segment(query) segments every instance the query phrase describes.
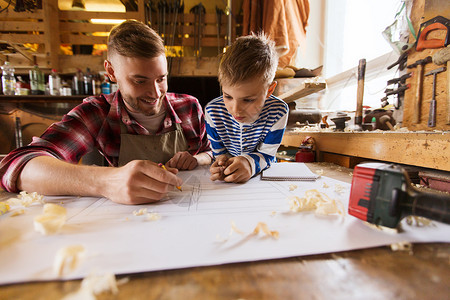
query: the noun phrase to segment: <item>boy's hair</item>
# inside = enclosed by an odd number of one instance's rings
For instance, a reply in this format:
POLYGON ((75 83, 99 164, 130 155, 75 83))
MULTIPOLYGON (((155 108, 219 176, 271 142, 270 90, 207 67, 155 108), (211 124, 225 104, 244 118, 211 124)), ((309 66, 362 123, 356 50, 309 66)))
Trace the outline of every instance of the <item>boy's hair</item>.
POLYGON ((269 84, 273 81, 278 64, 278 55, 275 49, 275 43, 271 40, 262 32, 257 34, 252 33, 251 35, 240 37, 231 45, 223 55, 219 64, 218 79, 220 84, 227 84, 232 85, 255 78, 259 76, 264 84, 269 84))
POLYGON ((153 58, 165 53, 164 43, 161 37, 151 28, 143 23, 136 20, 127 20, 115 26, 111 29, 107 44, 108 50, 108 58, 115 54, 128 57, 153 58))

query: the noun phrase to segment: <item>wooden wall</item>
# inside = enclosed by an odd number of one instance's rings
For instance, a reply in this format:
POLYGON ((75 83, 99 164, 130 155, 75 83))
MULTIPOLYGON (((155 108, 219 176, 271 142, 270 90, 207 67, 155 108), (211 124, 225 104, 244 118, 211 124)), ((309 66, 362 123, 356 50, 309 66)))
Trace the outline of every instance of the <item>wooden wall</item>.
MULTIPOLYGON (((433 75, 427 76, 423 76, 422 91, 421 95, 422 99, 419 108, 419 113, 420 119, 418 123, 415 122, 415 115, 417 111, 414 104, 417 100, 418 76, 418 72, 417 68, 406 69, 409 72, 413 72, 412 76, 405 82, 411 86, 405 93, 405 98, 403 120, 403 125, 410 130, 424 130, 428 131, 437 130, 450 130, 450 119, 449 115, 450 109, 449 105, 450 99, 448 83, 448 78, 450 75, 450 70, 437 74, 436 79, 436 91, 435 98, 437 102, 436 127, 428 127, 429 109, 433 91, 433 75)), ((411 14, 411 19, 417 35, 421 24, 439 15, 450 18, 450 5, 448 0, 415 0, 413 6, 411 14)), ((422 51, 416 51, 413 47, 408 55, 407 65, 410 65, 419 60, 431 56, 442 49, 426 49, 422 51)), ((444 30, 434 30, 429 33, 427 39, 445 39, 447 32, 444 30)), ((433 63, 429 63, 424 66, 424 75, 428 72, 442 67, 442 65, 436 65, 433 63)), ((411 35, 410 42, 415 39, 411 35)))
MULTIPOLYGON (((12 7, 0 14, 0 40, 10 43, 19 52, 8 54, 0 54, 0 64, 8 59, 16 69, 17 74, 25 73, 36 63, 48 73, 53 67, 62 73, 75 72, 77 68, 84 69, 89 66, 93 72, 103 71, 103 61, 106 57, 104 52, 97 55, 69 55, 62 53, 61 46, 83 45, 106 44, 107 34, 113 25, 94 24, 90 23, 89 19, 136 19, 145 22, 146 18, 146 8, 144 0, 138 0, 138 11, 114 12, 64 11, 58 9, 58 0, 44 0, 42 6, 44 7, 33 12, 15 12, 12 7), (30 51, 22 45, 31 45, 34 50, 30 51), (96 33, 105 33, 102 37, 96 33)), ((183 54, 175 59, 177 64, 173 69, 173 75, 194 76, 216 76, 217 62, 216 57, 188 57, 183 54)), ((204 17, 204 25, 201 29, 201 46, 205 48, 214 48, 213 55, 217 56, 217 48, 225 47, 227 30, 227 16, 223 14, 220 21, 220 32, 217 36, 217 23, 216 14, 208 10, 204 17)), ((174 37, 174 46, 179 46, 188 49, 194 47, 195 39, 195 15, 185 7, 185 13, 178 15, 177 33, 174 37)), ((233 0, 236 4, 233 10, 234 14, 232 32, 233 40, 239 34, 240 8, 238 0, 233 0)), ((152 24, 148 24, 156 30, 158 29, 157 12, 152 12, 152 24)), ((172 19, 168 17, 165 24, 169 27, 172 19)), ((166 46, 168 39, 172 40, 172 36, 166 36, 166 46)))

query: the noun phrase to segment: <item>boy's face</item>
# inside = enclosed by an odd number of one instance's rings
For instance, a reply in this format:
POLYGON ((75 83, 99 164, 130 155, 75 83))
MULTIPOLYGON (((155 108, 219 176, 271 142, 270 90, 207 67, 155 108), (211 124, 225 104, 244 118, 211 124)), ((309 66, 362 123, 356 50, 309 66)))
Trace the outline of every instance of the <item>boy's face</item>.
POLYGON ((260 78, 257 77, 234 85, 222 84, 223 97, 225 105, 228 111, 238 123, 251 123, 256 121, 264 105, 265 101, 273 92, 277 82, 273 82, 269 85, 262 83, 260 78))
POLYGON ((105 68, 111 80, 117 82, 126 107, 129 111, 141 113, 148 116, 156 114, 160 112, 167 89, 167 62, 164 54, 154 58, 140 58, 126 57, 119 55, 113 55, 110 60, 105 61, 105 68))

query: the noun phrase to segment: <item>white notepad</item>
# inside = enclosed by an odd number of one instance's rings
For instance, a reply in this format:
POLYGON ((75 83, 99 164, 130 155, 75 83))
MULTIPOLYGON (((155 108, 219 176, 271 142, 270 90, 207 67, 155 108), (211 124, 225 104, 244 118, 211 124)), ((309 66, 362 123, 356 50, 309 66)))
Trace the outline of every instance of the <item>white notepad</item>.
POLYGON ((261 180, 278 181, 313 181, 320 177, 320 176, 314 173, 303 163, 285 162, 271 164, 271 168, 264 170, 261 174, 261 180))

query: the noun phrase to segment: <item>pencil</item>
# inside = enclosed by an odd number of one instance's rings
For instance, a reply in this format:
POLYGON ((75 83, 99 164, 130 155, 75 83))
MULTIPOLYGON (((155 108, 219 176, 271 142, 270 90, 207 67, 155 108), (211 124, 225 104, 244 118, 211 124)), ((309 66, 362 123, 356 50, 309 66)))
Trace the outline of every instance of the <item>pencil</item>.
MULTIPOLYGON (((162 168, 167 171, 168 171, 164 164, 160 163, 157 165, 162 168)), ((182 191, 181 186, 176 186, 176 188, 181 191, 182 191)))

